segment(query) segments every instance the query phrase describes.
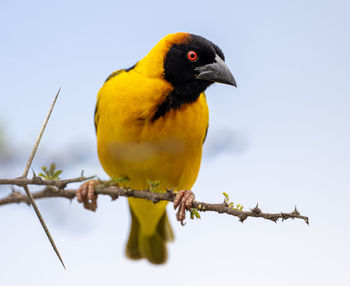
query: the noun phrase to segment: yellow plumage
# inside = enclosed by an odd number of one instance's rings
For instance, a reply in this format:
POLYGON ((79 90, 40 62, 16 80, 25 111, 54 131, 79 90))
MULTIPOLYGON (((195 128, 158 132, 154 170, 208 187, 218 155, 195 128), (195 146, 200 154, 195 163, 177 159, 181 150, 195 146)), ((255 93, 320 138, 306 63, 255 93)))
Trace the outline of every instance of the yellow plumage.
MULTIPOLYGON (((184 104, 176 109, 172 109, 164 115, 153 121, 152 118, 157 109, 174 87, 163 78, 164 72, 163 64, 165 56, 171 45, 183 42, 189 34, 180 33, 167 36, 156 45, 145 58, 129 71, 121 71, 107 81, 99 91, 95 121, 97 128, 98 155, 101 163, 108 175, 114 178, 126 177, 130 180, 124 184, 136 190, 144 190, 149 188, 146 180, 160 180, 160 189, 173 189, 178 190, 191 189, 197 177, 200 166, 202 151, 202 146, 208 125, 208 109, 204 93, 193 103, 184 104)), ((163 263, 166 259, 166 241, 171 240, 173 235, 165 213, 166 201, 156 204, 142 199, 128 198, 133 220, 126 254, 131 258, 137 259, 144 257, 154 263, 163 263)))

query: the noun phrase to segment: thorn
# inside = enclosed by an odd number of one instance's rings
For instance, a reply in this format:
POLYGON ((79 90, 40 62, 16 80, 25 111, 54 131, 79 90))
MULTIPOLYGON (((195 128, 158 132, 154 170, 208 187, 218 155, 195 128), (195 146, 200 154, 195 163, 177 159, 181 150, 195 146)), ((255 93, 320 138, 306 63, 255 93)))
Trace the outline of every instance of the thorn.
POLYGON ((307 225, 309 226, 309 218, 307 216, 304 220, 307 225))
POLYGON ((269 217, 271 218, 266 218, 268 219, 276 223, 277 223, 277 222, 279 218, 277 217, 269 217))
POLYGON ((166 193, 169 195, 170 199, 174 200, 176 196, 175 192, 174 194, 174 189, 166 189, 166 193))
POLYGON ((33 178, 36 178, 37 177, 35 172, 33 168, 31 168, 33 174, 33 178))
POLYGON ((67 183, 63 184, 62 184, 58 186, 57 190, 60 191, 64 190, 66 188, 67 184, 67 183))
MULTIPOLYGON (((27 178, 28 172, 31 167, 32 162, 34 158, 43 134, 44 132, 53 110, 58 97, 61 90, 61 87, 60 87, 52 103, 44 121, 42 125, 36 140, 25 167, 22 176, 23 178, 27 178)), ((27 185, 24 185, 23 187, 27 195, 28 199, 30 203, 33 207, 36 214, 51 244, 51 245, 60 261, 64 268, 65 269, 66 269, 62 259, 53 239, 38 208, 34 199, 27 185)))
POLYGON ((118 194, 115 194, 111 195, 111 201, 117 200, 119 198, 118 194))
POLYGON ((49 240, 52 247, 61 263, 64 268, 65 269, 66 269, 62 258, 50 233, 43 218, 41 214, 27 185, 26 185, 23 187, 26 193, 30 203, 34 209, 35 212, 40 222, 40 223, 44 230, 49 240))
POLYGON ((23 178, 27 177, 28 173, 37 150, 43 134, 52 112, 56 102, 61 89, 60 87, 53 101, 45 119, 40 130, 37 138, 26 165, 22 176, 23 178))
POLYGON ((255 207, 252 209, 251 210, 254 214, 259 215, 261 212, 261 210, 258 206, 258 202, 255 207))
POLYGON ((282 212, 281 211, 281 215, 282 219, 281 217, 282 222, 288 219, 289 217, 290 219, 290 215, 282 212))
POLYGON ((39 184, 43 182, 41 181, 43 181, 41 177, 35 175, 35 174, 34 172, 33 179, 34 182, 39 184))
POLYGON ((293 212, 291 213, 294 215, 300 215, 299 210, 298 212, 296 205, 295 208, 293 212))
POLYGON ((239 221, 242 223, 246 220, 248 216, 246 214, 242 214, 240 215, 239 216, 239 221))

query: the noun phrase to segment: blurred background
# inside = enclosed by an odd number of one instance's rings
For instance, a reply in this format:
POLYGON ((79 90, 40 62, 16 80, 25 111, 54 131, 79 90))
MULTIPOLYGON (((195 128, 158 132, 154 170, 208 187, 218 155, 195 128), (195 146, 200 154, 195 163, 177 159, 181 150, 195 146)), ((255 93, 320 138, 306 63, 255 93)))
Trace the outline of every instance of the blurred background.
MULTIPOLYGON (((41 166, 55 162, 58 168, 64 170, 62 177, 79 176, 83 168, 86 174, 107 178, 97 159, 93 114, 97 92, 108 75, 119 68, 130 66, 143 57, 166 34, 181 31, 199 34, 219 45, 225 53, 226 60, 238 83, 238 88, 216 84, 208 89, 207 96, 210 112, 210 124, 201 170, 194 189, 197 199, 209 202, 222 202, 224 190, 233 201, 249 209, 258 202, 262 210, 270 212, 292 211, 296 204, 301 213, 310 216, 310 227, 300 220, 278 223, 250 218, 243 224, 228 215, 202 213, 202 220, 190 221, 182 228, 175 220, 175 214, 170 205, 168 210, 177 240, 169 246, 169 260, 165 266, 153 266, 145 261, 133 262, 125 258, 124 251, 130 220, 125 197, 111 203, 107 197, 99 197, 99 207, 96 213, 88 212, 74 201, 51 199, 37 201, 67 266, 67 272, 62 269, 32 209, 25 205, 8 205, 0 208, 0 272, 2 285, 96 285, 139 284, 160 285, 198 284, 205 285, 222 283, 252 285, 348 285, 350 261, 350 176, 350 115, 349 80, 350 68, 349 1, 272 1, 123 1, 30 1, 0 0, 0 178, 16 177, 21 174, 43 120, 54 96, 61 85, 62 90, 33 164, 37 173, 41 166)), ((7 185, 0 188, 0 198, 11 192, 7 185)))

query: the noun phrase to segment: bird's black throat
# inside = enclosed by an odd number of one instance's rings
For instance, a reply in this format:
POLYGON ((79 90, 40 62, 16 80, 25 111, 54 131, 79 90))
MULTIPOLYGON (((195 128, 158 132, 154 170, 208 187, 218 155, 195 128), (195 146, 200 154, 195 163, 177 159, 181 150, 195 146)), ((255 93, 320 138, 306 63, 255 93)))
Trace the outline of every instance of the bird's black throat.
POLYGON ((200 95, 211 83, 207 81, 199 80, 193 80, 193 81, 186 83, 181 84, 177 84, 174 88, 165 99, 158 107, 157 110, 153 116, 151 121, 154 121, 163 116, 168 112, 173 109, 177 109, 181 107, 181 106, 185 104, 189 104, 193 103, 197 101, 200 95))

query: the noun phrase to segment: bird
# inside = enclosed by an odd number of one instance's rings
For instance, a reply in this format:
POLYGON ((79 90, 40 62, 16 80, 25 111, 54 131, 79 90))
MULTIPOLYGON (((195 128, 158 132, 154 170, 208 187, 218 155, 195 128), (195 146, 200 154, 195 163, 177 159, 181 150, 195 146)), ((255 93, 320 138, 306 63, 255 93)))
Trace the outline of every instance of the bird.
MULTIPOLYGON (((197 178, 201 163, 202 148, 208 132, 209 114, 205 91, 211 85, 216 82, 231 85, 237 87, 235 79, 225 62, 224 54, 218 46, 205 38, 194 34, 180 32, 166 35, 153 47, 145 57, 129 68, 118 70, 109 75, 98 93, 94 119, 97 139, 97 151, 100 163, 107 174, 113 179, 119 180, 119 185, 137 190, 149 190, 149 182, 158 182, 157 189, 161 191, 171 190, 175 193, 174 208, 178 208, 176 218, 183 224, 186 210, 190 210, 194 195, 191 189, 197 178)), ((161 201, 156 204, 147 200, 129 197, 128 201, 131 215, 131 224, 129 237, 126 246, 126 256, 134 260, 145 259, 154 264, 164 264, 167 259, 167 243, 175 238, 165 209, 168 202, 161 201)), ((77 198, 86 208, 94 211, 97 207, 97 196, 93 193, 98 181, 92 180, 81 185, 77 192, 77 198)))

